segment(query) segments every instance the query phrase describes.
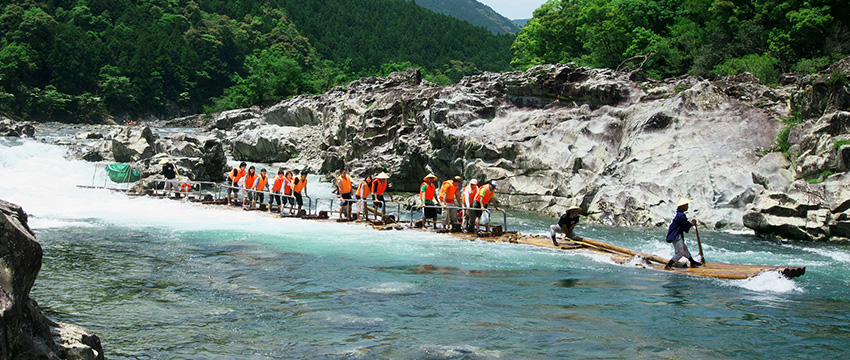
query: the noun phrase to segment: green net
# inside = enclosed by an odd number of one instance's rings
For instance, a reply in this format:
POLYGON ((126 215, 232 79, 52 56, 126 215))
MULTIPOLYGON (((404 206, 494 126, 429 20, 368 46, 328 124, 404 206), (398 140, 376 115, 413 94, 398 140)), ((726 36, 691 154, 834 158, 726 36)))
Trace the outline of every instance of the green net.
POLYGON ((141 179, 141 172, 139 168, 133 168, 129 165, 125 164, 108 164, 105 169, 111 181, 118 183, 126 183, 135 182, 141 179))

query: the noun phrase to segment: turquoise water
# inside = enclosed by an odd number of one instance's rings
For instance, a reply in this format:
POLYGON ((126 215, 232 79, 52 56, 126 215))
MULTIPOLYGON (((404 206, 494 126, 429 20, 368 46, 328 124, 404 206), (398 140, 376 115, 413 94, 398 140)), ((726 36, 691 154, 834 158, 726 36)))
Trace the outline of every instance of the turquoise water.
MULTIPOLYGON (((746 235, 703 232, 704 248, 709 261, 807 266, 807 274, 791 281, 773 273, 748 280, 705 279, 620 265, 595 256, 509 244, 462 241, 441 235, 410 231, 375 231, 363 226, 273 218, 265 214, 144 198, 132 199, 106 192, 76 189, 74 185, 91 181, 91 165, 62 159, 63 148, 26 141, 0 140, 0 169, 32 182, 3 182, 0 198, 23 205, 45 251, 44 265, 32 293, 52 318, 85 326, 100 334, 108 359, 300 359, 399 358, 406 359, 697 358, 846 358, 850 350, 850 249, 847 245, 762 241, 746 235)), ((664 229, 630 229, 580 226, 581 235, 666 256, 672 251, 662 239, 664 229)), ((551 220, 525 212, 510 225, 524 232, 539 232, 551 220)))

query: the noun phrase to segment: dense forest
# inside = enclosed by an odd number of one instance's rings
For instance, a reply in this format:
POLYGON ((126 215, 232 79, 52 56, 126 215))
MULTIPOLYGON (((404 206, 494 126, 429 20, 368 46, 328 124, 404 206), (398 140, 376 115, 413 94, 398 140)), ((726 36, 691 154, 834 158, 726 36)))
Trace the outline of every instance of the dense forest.
POLYGON ((421 67, 431 81, 450 82, 481 70, 500 71, 508 69, 513 35, 494 35, 485 29, 399 0, 108 0, 44 1, 0 1, 0 114, 22 119, 49 121, 97 122, 108 116, 172 116, 256 105, 266 105, 295 94, 318 92, 361 76, 379 74, 409 66, 421 67))
POLYGON ((646 73, 655 78, 688 74, 700 76, 726 75, 749 71, 766 83, 775 83, 782 72, 810 73, 821 69, 838 59, 850 55, 850 2, 844 0, 550 0, 535 11, 534 18, 527 23, 514 43, 512 64, 515 68, 524 69, 537 64, 574 62, 586 66, 616 68, 621 65, 642 66, 646 73))

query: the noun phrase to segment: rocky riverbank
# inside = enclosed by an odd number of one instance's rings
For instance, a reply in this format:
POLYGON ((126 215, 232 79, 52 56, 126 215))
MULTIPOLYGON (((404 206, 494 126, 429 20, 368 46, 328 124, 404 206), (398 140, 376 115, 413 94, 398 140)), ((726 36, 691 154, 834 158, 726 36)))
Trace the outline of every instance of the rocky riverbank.
POLYGON ((395 190, 414 191, 424 175, 432 171, 444 179, 458 174, 465 178, 502 179, 498 198, 513 207, 555 214, 574 204, 582 206, 592 221, 611 225, 658 226, 666 224, 679 197, 693 198, 692 215, 713 229, 741 229, 745 224, 760 233, 807 239, 846 239, 843 204, 848 197, 839 192, 829 221, 818 223, 824 234, 813 238, 782 230, 777 222, 797 222, 799 211, 787 219, 772 217, 758 223, 743 220, 745 212, 775 215, 768 204, 756 200, 770 197, 771 192, 810 187, 806 180, 840 188, 848 182, 842 176, 820 178, 822 167, 838 174, 846 171, 843 146, 830 150, 839 140, 850 138, 840 110, 846 109, 847 86, 820 89, 832 74, 848 71, 838 66, 827 73, 801 78, 786 77, 781 87, 765 87, 749 74, 712 81, 690 78, 649 81, 638 74, 562 65, 539 66, 527 71, 466 77, 458 84, 442 87, 422 82, 419 72, 396 73, 387 78, 366 78, 317 96, 295 96, 266 109, 244 109, 225 112, 210 120, 209 127, 225 131, 235 158, 260 162, 285 162, 285 168, 308 167, 315 172, 329 173, 345 165, 358 175, 388 171, 395 190), (793 158, 771 153, 787 120, 792 114, 821 115, 792 130, 793 158))
MULTIPOLYGON (((652 81, 637 73, 559 65, 539 66, 524 72, 490 73, 464 78, 460 83, 444 87, 422 81, 417 69, 383 78, 364 78, 323 94, 292 97, 266 109, 254 108, 226 111, 205 121, 211 136, 180 136, 158 139, 143 127, 115 130, 93 146, 74 149, 73 155, 82 159, 133 162, 145 169, 144 177, 158 173, 157 159, 167 156, 177 159, 178 168, 195 180, 223 180, 225 152, 235 159, 328 174, 346 165, 357 176, 385 171, 392 175, 391 188, 396 191, 415 191, 424 175, 432 171, 443 179, 457 175, 469 178, 501 180, 497 198, 515 208, 558 214, 571 205, 580 205, 591 222, 625 226, 664 226, 669 220, 679 197, 693 198, 692 216, 714 230, 752 228, 759 234, 811 240, 848 239, 848 166, 850 159, 848 119, 850 58, 819 74, 804 77, 784 76, 780 86, 766 87, 748 73, 712 81, 689 77, 652 81), (819 201, 814 194, 825 193, 819 201)), ((194 124, 204 122, 202 116, 180 120, 194 124)))
POLYGON ((0 200, 0 267, 0 325, 0 359, 104 359, 103 350, 98 336, 79 326, 52 321, 43 315, 37 303, 28 296, 42 265, 42 248, 36 240, 34 234, 27 224, 27 215, 19 206, 0 200))

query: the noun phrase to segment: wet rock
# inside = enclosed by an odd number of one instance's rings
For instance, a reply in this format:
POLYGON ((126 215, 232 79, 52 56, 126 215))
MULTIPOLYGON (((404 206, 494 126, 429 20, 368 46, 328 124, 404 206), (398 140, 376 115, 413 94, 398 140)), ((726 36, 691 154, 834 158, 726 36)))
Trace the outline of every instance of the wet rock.
POLYGON ((146 126, 140 128, 132 127, 127 127, 115 130, 105 137, 111 141, 112 158, 118 162, 133 162, 152 157, 155 152, 155 138, 150 128, 146 126))
POLYGON ((212 118, 210 122, 210 128, 214 129, 227 130, 232 128, 237 123, 247 120, 260 118, 259 108, 254 107, 254 108, 230 110, 220 113, 212 118))
POLYGON ((76 134, 75 138, 79 140, 92 140, 103 139, 104 137, 102 133, 91 131, 83 131, 85 132, 80 132, 76 134))
POLYGON ((104 359, 103 351, 99 338, 93 333, 78 326, 51 321, 44 316, 36 302, 29 297, 30 291, 41 267, 42 261, 42 249, 36 240, 34 234, 27 224, 27 215, 19 206, 0 200, 0 279, 0 334, 3 340, 0 344, 0 359, 104 359))
POLYGON ((292 127, 285 127, 274 125, 260 125, 262 126, 246 128, 238 131, 238 135, 230 140, 233 157, 242 161, 260 162, 262 163, 283 162, 291 159, 297 157, 300 141, 293 137, 293 133, 297 132, 298 128, 292 127))
POLYGON ((780 153, 774 152, 766 155, 759 160, 752 172, 753 182, 763 186, 766 190, 784 192, 791 184, 795 179, 793 171, 789 170, 791 163, 780 153))
POLYGON ((14 121, 10 119, 0 116, 0 136, 21 137, 25 136, 28 137, 33 137, 35 133, 35 128, 33 124, 29 122, 22 122, 14 121))

